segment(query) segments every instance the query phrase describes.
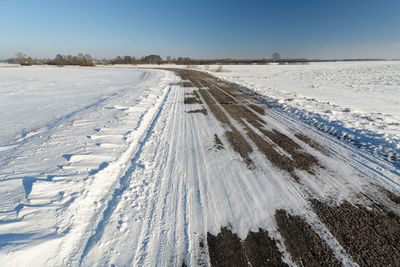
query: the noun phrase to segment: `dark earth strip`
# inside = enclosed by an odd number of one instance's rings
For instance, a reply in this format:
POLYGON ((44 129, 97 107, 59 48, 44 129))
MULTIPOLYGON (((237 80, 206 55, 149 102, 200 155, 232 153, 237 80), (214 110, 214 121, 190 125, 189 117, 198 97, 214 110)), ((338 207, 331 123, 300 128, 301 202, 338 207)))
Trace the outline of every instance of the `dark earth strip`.
POLYGON ((381 187, 382 188, 380 188, 383 193, 394 203, 398 205, 400 205, 400 197, 397 195, 381 187))
POLYGON ((262 115, 265 115, 265 110, 262 106, 253 104, 250 104, 249 107, 253 109, 255 111, 262 115))
POLYGON ((259 228, 259 232, 250 232, 244 241, 244 245, 246 254, 252 266, 289 266, 281 261, 282 256, 277 247, 276 241, 270 238, 267 231, 263 230, 264 229, 259 228))
POLYGON ((329 155, 328 148, 325 147, 318 143, 306 136, 302 134, 296 132, 295 137, 298 139, 302 141, 311 147, 317 150, 326 155, 329 155))
POLYGON ((400 217, 375 207, 369 208, 358 206, 354 206, 345 201, 338 206, 331 206, 317 200, 312 200, 312 204, 315 211, 338 241, 360 266, 400 266, 400 217))
POLYGON ((202 103, 198 98, 194 97, 186 97, 184 100, 184 104, 202 104, 202 103))
POLYGON ((250 158, 249 159, 249 155, 253 150, 249 144, 235 127, 232 126, 227 116, 215 101, 212 99, 207 90, 202 89, 198 91, 203 98, 210 109, 216 118, 218 120, 231 128, 231 131, 226 131, 225 135, 227 139, 231 145, 234 151, 238 152, 243 159, 247 166, 252 166, 252 162, 250 158))
MULTIPOLYGON (((250 154, 257 149, 275 166, 289 173, 296 181, 300 182, 295 170, 303 170, 311 175, 315 175, 315 168, 325 168, 314 156, 305 151, 302 146, 307 145, 311 148, 329 156, 329 149, 308 137, 299 133, 295 134, 293 139, 279 131, 270 127, 260 116, 266 115, 269 110, 261 107, 253 96, 244 94, 231 84, 222 82, 208 74, 196 71, 186 70, 175 70, 190 86, 199 88, 186 98, 195 98, 185 101, 198 103, 204 102, 209 114, 214 116, 222 125, 225 130, 225 137, 233 149, 239 154, 250 169, 256 167, 250 158, 250 154)), ((314 211, 332 234, 352 259, 361 266, 400 266, 400 217, 393 210, 394 205, 400 205, 400 196, 383 188, 377 192, 382 195, 385 200, 380 201, 373 197, 360 193, 359 198, 367 198, 371 207, 355 206, 347 202, 332 206, 314 199, 310 201, 314 211)), ((245 240, 240 240, 238 236, 227 228, 221 228, 221 232, 216 237, 208 232, 207 239, 210 259, 212 266, 285 266, 281 259, 282 255, 278 249, 275 240, 271 239, 267 232, 261 229, 256 233, 250 232, 245 240)), ((342 266, 333 252, 306 221, 302 217, 292 215, 284 210, 276 210, 275 219, 287 250, 290 254, 293 261, 300 266, 342 266)), ((215 134, 214 148, 223 149, 223 144, 220 138, 215 134)))
POLYGON ((205 115, 209 114, 208 113, 206 109, 202 108, 202 109, 193 110, 189 111, 186 112, 188 113, 201 113, 205 115))
POLYGON ((289 214, 284 210, 277 210, 275 216, 279 231, 284 238, 286 247, 295 262, 300 266, 341 266, 341 263, 337 260, 332 252, 324 242, 302 218, 298 216, 293 216, 289 214))
POLYGON ((242 245, 240 239, 236 233, 232 233, 231 231, 224 227, 223 226, 220 233, 216 236, 209 233, 207 235, 207 241, 209 252, 210 261, 212 266, 248 266, 247 259, 245 254, 245 250, 242 245))
MULTIPOLYGON (((265 123, 266 122, 248 108, 249 103, 230 105, 229 100, 233 103, 239 103, 233 96, 236 89, 227 85, 224 89, 228 92, 223 92, 221 88, 209 86, 209 91, 218 101, 224 108, 232 118, 242 124, 250 138, 256 136, 254 131, 243 122, 246 121, 283 149, 291 155, 294 160, 293 167, 285 163, 289 162, 287 157, 278 153, 275 155, 281 159, 274 161, 279 164, 278 167, 284 166, 287 171, 292 174, 293 177, 297 177, 294 173, 294 168, 302 169, 314 175, 313 166, 321 166, 313 156, 301 150, 301 147, 290 138, 276 130, 269 131, 264 128, 265 123), (282 160, 283 164, 280 163, 282 160)), ((266 157, 271 161, 271 155, 266 157)), ((241 93, 236 91, 236 95, 241 93)), ((211 81, 209 84, 212 85, 211 81)))
POLYGON ((214 143, 215 143, 214 147, 215 147, 219 150, 223 149, 224 147, 222 142, 218 136, 219 135, 215 134, 214 143))
POLYGON ((296 169, 304 170, 310 174, 314 174, 314 166, 323 166, 313 156, 302 150, 301 146, 285 135, 276 130, 265 130, 266 122, 253 111, 255 108, 258 113, 264 113, 264 109, 260 108, 253 103, 248 104, 251 99, 248 95, 245 95, 229 84, 223 84, 210 75, 196 71, 182 70, 176 71, 183 79, 190 80, 195 87, 201 88, 198 91, 214 115, 220 122, 225 124, 230 127, 233 131, 227 131, 226 136, 235 151, 239 153, 247 165, 252 169, 252 162, 248 155, 253 151, 251 146, 237 129, 232 124, 227 114, 234 120, 241 125, 250 139, 272 164, 279 168, 288 172, 296 181, 300 181, 295 173, 296 169), (291 158, 279 152, 277 147, 279 147, 291 155, 291 158), (253 126, 259 133, 252 129, 253 126), (247 107, 252 104, 252 108, 247 107))
POLYGON ((259 232, 250 232, 244 241, 240 240, 236 233, 233 233, 224 226, 216 237, 208 232, 207 237, 207 241, 209 249, 210 260, 212 266, 289 266, 280 260, 282 256, 276 245, 276 241, 270 238, 267 231, 259 229, 259 232))

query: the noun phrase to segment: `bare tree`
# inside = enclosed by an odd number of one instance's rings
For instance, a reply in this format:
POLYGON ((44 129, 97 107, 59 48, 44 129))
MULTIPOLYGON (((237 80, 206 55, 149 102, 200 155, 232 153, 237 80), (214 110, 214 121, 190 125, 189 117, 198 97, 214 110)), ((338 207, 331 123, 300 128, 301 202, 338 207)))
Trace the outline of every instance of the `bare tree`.
POLYGON ((280 61, 281 57, 279 53, 276 52, 272 54, 272 61, 275 62, 276 62, 280 61))
POLYGON ((16 58, 17 58, 19 64, 25 63, 23 62, 26 60, 26 56, 25 54, 21 52, 17 52, 16 54, 16 58))
POLYGON ((58 66, 65 66, 67 62, 67 61, 64 57, 63 55, 59 54, 57 54, 55 59, 54 60, 54 64, 58 66))
POLYGON ((22 64, 23 65, 30 66, 34 64, 34 60, 30 57, 26 58, 22 64))
POLYGON ((124 64, 131 64, 132 62, 132 57, 130 56, 125 56, 124 59, 124 64))

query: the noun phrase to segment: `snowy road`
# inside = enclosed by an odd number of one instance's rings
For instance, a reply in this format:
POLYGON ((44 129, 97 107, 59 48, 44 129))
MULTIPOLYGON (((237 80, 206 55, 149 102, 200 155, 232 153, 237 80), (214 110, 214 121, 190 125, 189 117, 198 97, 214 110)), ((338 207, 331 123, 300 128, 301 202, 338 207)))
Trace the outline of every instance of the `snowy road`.
POLYGON ((0 213, 0 260, 7 266, 127 266, 193 266, 200 265, 233 266, 336 265, 356 266, 377 265, 398 265, 400 256, 400 170, 386 161, 358 150, 278 110, 252 95, 244 94, 232 86, 204 73, 182 69, 173 71, 148 71, 150 76, 137 86, 147 90, 140 98, 128 90, 115 95, 75 118, 53 127, 52 131, 25 141, 24 146, 3 150, 0 183, 2 203, 0 213))

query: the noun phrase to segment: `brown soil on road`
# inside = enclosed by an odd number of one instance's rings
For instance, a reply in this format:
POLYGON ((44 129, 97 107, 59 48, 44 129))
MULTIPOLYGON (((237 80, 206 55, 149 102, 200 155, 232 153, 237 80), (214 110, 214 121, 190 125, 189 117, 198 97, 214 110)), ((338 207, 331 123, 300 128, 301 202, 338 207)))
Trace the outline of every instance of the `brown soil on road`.
POLYGON ((208 113, 206 109, 202 108, 202 109, 193 110, 189 111, 186 112, 188 113, 201 113, 205 115, 209 114, 208 113))
MULTIPOLYGON (((232 147, 243 159, 249 168, 252 168, 252 161, 249 156, 254 150, 247 140, 251 140, 265 157, 270 162, 275 166, 287 172, 297 181, 299 180, 295 173, 296 169, 305 171, 314 175, 314 167, 323 167, 314 157, 303 150, 300 145, 284 134, 276 130, 266 130, 267 123, 259 116, 265 113, 264 109, 252 102, 251 97, 240 92, 233 86, 229 84, 221 82, 211 75, 197 71, 187 70, 174 70, 186 81, 190 81, 193 87, 199 88, 198 91, 217 120, 229 127, 231 131, 227 130, 225 134, 232 147), (287 152, 290 156, 284 155, 281 150, 287 152), (243 129, 241 132, 239 126, 243 129)), ((196 97, 187 97, 184 104, 194 104, 202 101, 196 97)))
POLYGON ((323 241, 301 217, 288 214, 285 210, 278 210, 275 216, 277 223, 279 232, 280 232, 285 240, 285 244, 293 259, 299 266, 342 266, 335 257, 332 252, 323 241))
MULTIPOLYGON (((317 158, 305 151, 302 147, 307 146, 329 157, 329 150, 309 137, 297 132, 292 138, 277 130, 272 128, 263 120, 263 116, 268 115, 268 108, 257 104, 253 96, 242 93, 229 83, 225 83, 206 73, 184 69, 173 69, 185 81, 185 85, 191 89, 197 88, 190 94, 186 94, 184 102, 189 105, 194 104, 200 104, 208 110, 208 116, 213 116, 225 128, 225 145, 230 146, 243 159, 243 163, 250 169, 257 167, 253 161, 251 153, 258 151, 266 161, 289 175, 303 187, 301 180, 297 176, 297 172, 305 172, 315 176, 316 170, 326 168, 317 158)), ((384 208, 378 208, 385 203, 377 203, 368 208, 355 206, 347 202, 335 206, 331 206, 318 200, 311 200, 310 206, 319 219, 342 246, 350 258, 361 266, 400 266, 400 217, 384 208)), ((210 261, 213 266, 278 266, 287 266, 282 260, 282 253, 278 250, 276 241, 265 230, 261 229, 256 233, 250 232, 246 238, 242 240, 227 228, 222 226, 220 233, 215 236, 208 232, 207 241, 210 261)), ((282 237, 285 247, 293 262, 300 266, 338 266, 342 265, 325 242, 302 217, 292 215, 284 210, 276 210, 274 218, 279 232, 282 237)), ((380 192, 395 204, 400 204, 400 197, 387 190, 380 192)), ((224 148, 222 140, 215 134, 214 146, 218 149, 224 148)))
POLYGON ((296 132, 295 137, 298 139, 302 141, 311 147, 317 150, 326 155, 329 155, 328 149, 327 149, 318 143, 314 141, 308 137, 302 134, 296 132))
POLYGON ((368 209, 364 207, 356 207, 345 201, 340 206, 330 206, 318 200, 312 200, 313 207, 317 214, 319 216, 339 242, 360 266, 400 266, 400 218, 397 216, 386 211, 376 208, 368 209))
POLYGON ((207 237, 210 259, 212 266, 289 266, 281 261, 281 254, 277 248, 275 240, 271 239, 266 231, 259 229, 259 232, 249 232, 248 236, 243 241, 234 233, 224 227, 217 236, 208 233, 207 237))
POLYGON ((224 147, 222 142, 218 136, 219 135, 215 134, 214 139, 214 143, 215 143, 214 147, 215 147, 219 150, 223 149, 224 147))

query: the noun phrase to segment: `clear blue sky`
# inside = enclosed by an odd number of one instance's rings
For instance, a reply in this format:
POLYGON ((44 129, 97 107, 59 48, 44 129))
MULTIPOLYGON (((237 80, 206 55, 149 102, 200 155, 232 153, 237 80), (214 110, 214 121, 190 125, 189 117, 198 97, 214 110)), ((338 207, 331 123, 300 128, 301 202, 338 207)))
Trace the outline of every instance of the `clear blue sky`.
POLYGON ((16 52, 21 51, 34 57, 54 57, 57 53, 66 54, 88 53, 95 57, 104 57, 108 58, 123 55, 141 56, 154 53, 164 56, 187 56, 195 58, 269 58, 273 52, 277 51, 284 57, 319 58, 356 58, 361 57, 400 58, 400 0, 263 0, 156 0, 0 0, 0 59, 14 56, 16 52))

